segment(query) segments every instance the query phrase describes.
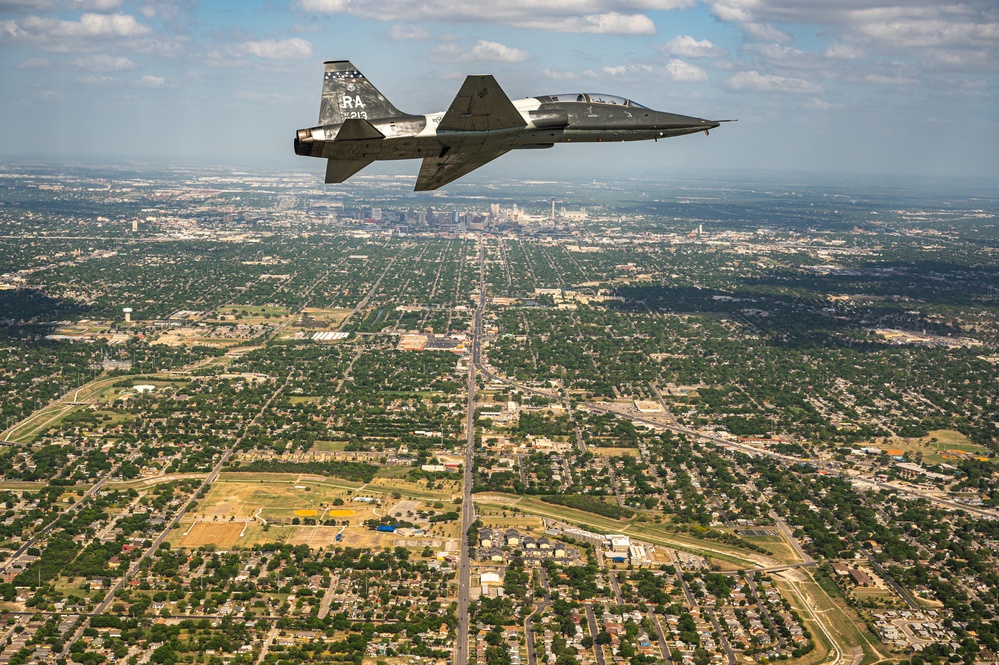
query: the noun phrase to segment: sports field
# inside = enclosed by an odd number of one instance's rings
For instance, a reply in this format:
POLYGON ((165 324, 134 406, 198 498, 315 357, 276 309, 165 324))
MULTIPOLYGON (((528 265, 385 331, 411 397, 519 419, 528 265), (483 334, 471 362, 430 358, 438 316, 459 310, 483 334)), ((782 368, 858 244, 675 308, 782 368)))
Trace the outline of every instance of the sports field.
POLYGON ((220 549, 231 549, 237 542, 246 525, 242 522, 197 522, 191 526, 179 542, 183 547, 196 548, 205 545, 213 545, 220 549))

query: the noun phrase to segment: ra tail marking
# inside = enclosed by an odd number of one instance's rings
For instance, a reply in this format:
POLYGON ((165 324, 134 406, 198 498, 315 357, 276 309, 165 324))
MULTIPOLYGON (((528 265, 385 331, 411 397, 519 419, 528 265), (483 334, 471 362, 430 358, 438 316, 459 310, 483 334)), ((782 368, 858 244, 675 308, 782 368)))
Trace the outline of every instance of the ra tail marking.
POLYGON ((374 87, 350 61, 327 61, 325 65, 325 72, 319 118, 319 126, 339 124, 350 119, 376 119, 405 116, 374 87))

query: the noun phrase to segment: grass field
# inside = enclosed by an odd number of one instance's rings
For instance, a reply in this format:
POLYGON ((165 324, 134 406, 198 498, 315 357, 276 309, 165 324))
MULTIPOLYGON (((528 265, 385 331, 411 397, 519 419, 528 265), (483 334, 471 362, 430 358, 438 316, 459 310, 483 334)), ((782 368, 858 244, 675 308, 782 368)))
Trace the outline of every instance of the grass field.
POLYGON ((801 561, 795 550, 780 536, 753 537, 739 536, 744 540, 748 542, 762 547, 769 551, 773 557, 782 563, 794 564, 801 561))
POLYGON ((196 512, 204 519, 234 517, 238 519, 261 518, 266 522, 290 521, 294 518, 312 517, 321 520, 326 519, 328 510, 335 510, 337 514, 329 517, 367 519, 373 516, 373 504, 350 503, 352 490, 306 479, 288 474, 244 474, 257 477, 257 482, 231 479, 229 474, 224 474, 220 481, 213 484, 205 498, 200 501, 196 512), (333 507, 335 499, 340 499, 350 506, 341 509, 333 507), (281 478, 261 478, 261 476, 284 476, 281 478))
POLYGON ((880 442, 864 445, 872 445, 883 450, 896 449, 914 456, 919 453, 925 463, 934 464, 945 462, 951 463, 960 458, 960 453, 966 453, 975 456, 985 456, 989 453, 984 447, 974 444, 966 436, 955 430, 931 430, 927 436, 916 439, 892 439, 886 442, 880 442))
POLYGON ((347 444, 347 441, 316 441, 311 450, 317 452, 343 452, 347 444))
POLYGON ((180 544, 184 547, 195 548, 210 544, 222 549, 231 549, 237 542, 244 528, 245 524, 241 522, 198 522, 193 524, 182 538, 180 544))
POLYGON ((326 309, 307 307, 302 312, 316 323, 322 325, 339 325, 349 314, 351 310, 342 308, 326 309))
POLYGON ((856 587, 853 591, 857 598, 864 601, 872 600, 879 603, 889 603, 899 597, 887 589, 872 587, 856 587))
POLYGON ((802 618, 816 640, 817 648, 805 659, 810 663, 832 660, 834 655, 830 650, 833 644, 842 656, 840 662, 851 662, 855 653, 860 657, 860 665, 869 665, 884 659, 888 655, 878 650, 884 648, 876 638, 868 634, 852 611, 830 598, 804 568, 775 575, 774 579, 777 586, 802 618))

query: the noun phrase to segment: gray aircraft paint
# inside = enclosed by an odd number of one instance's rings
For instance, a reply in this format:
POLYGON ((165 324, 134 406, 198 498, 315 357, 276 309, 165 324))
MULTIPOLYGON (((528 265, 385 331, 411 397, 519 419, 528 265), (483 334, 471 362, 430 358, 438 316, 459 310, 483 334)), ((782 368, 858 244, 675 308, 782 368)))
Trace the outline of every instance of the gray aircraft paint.
POLYGON ((350 61, 326 62, 318 126, 299 130, 294 141, 296 154, 328 159, 325 182, 341 183, 375 160, 423 159, 415 190, 420 191, 437 189, 513 149, 549 148, 558 143, 651 140, 708 131, 722 122, 657 111, 617 96, 592 93, 531 97, 512 102, 491 75, 468 75, 447 111, 425 115, 407 114, 394 107, 350 61))

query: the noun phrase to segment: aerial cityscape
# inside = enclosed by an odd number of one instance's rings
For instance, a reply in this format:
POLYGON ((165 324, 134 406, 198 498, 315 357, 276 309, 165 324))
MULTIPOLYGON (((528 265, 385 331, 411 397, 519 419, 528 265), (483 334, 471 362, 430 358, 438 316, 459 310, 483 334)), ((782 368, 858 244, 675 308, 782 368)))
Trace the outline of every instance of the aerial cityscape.
POLYGON ((0 0, 0 665, 974 665, 999 665, 999 10, 995 0, 488 0, 0 0))
POLYGON ((12 166, 0 170, 2 389, 2 648, 0 662, 287 663, 550 665, 761 663, 993 662, 997 656, 999 381, 999 192, 971 195, 917 182, 889 193, 861 184, 723 180, 569 182, 497 180, 453 186, 447 193, 412 194, 411 179, 359 175, 349 191, 318 183, 310 172, 12 166))

